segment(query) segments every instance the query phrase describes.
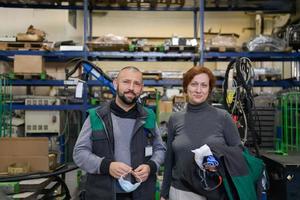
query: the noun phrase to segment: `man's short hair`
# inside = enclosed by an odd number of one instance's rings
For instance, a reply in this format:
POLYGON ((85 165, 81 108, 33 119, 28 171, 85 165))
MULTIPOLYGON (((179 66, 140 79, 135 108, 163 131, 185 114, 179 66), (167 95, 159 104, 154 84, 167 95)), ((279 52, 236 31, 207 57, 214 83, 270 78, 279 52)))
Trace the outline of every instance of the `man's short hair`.
POLYGON ((119 71, 119 72, 115 78, 118 78, 119 74, 124 70, 129 70, 135 72, 140 72, 142 75, 142 73, 137 67, 131 66, 127 66, 123 68, 119 71))
POLYGON ((131 66, 127 66, 123 68, 120 70, 120 72, 124 70, 129 70, 141 72, 137 67, 131 66))

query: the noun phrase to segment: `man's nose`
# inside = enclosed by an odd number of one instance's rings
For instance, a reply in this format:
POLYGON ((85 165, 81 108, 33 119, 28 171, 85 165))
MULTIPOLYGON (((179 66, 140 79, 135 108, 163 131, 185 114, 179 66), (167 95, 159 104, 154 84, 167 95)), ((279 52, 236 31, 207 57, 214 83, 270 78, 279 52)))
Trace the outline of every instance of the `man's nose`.
POLYGON ((133 90, 134 88, 134 83, 132 81, 130 84, 130 90, 133 90))

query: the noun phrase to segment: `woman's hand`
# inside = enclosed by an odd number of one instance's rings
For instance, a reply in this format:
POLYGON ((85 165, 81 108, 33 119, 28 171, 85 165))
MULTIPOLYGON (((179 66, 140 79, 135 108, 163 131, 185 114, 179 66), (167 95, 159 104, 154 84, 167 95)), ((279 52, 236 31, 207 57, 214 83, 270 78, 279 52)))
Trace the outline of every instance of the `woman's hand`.
POLYGON ((167 200, 163 197, 160 197, 160 200, 167 200))

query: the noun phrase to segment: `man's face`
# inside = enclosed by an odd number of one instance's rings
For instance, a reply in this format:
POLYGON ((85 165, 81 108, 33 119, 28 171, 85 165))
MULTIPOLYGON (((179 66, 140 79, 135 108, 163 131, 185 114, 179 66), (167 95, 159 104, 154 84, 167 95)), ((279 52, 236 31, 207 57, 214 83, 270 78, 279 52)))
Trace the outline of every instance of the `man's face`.
POLYGON ((125 69, 120 72, 116 80, 114 80, 114 84, 116 88, 117 92, 117 98, 118 98, 124 103, 128 105, 130 105, 134 104, 142 92, 143 87, 142 74, 141 72, 130 69, 125 69))

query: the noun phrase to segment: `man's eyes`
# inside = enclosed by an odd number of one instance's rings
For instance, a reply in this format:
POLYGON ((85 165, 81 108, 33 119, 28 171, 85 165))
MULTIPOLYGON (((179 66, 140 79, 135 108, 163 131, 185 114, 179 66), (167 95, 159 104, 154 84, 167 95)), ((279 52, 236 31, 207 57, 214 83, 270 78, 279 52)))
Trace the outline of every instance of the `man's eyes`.
MULTIPOLYGON (((122 83, 126 84, 130 84, 133 82, 129 80, 125 80, 123 81, 122 82, 122 83)), ((142 84, 142 83, 135 81, 132 83, 137 86, 141 86, 142 84)))

